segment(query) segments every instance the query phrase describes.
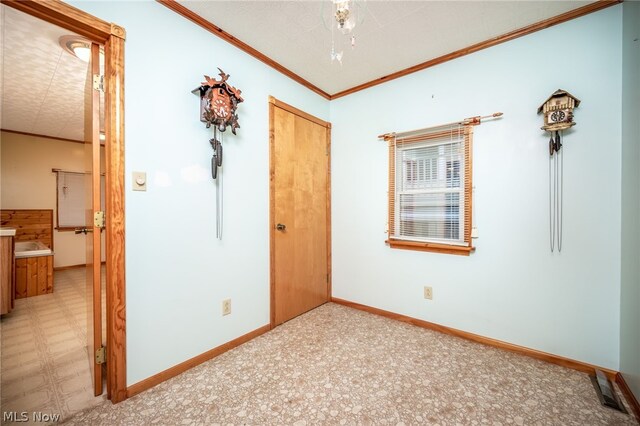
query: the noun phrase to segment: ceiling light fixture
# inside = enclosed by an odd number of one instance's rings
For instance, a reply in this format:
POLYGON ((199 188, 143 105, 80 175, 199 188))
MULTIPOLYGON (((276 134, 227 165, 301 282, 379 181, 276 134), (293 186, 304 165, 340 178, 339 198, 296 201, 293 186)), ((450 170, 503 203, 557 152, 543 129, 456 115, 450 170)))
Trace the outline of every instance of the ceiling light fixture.
MULTIPOLYGON (((361 10, 362 6, 361 4, 364 0, 360 1, 352 0, 332 0, 333 5, 332 10, 332 17, 334 22, 330 24, 331 28, 332 40, 331 53, 330 57, 332 62, 336 60, 342 65, 343 50, 336 51, 336 39, 334 34, 335 28, 343 35, 349 36, 349 41, 352 49, 355 48, 356 40, 355 35, 353 31, 357 23, 362 21, 361 10)), ((343 47, 339 39, 338 44, 338 48, 343 47)))
MULTIPOLYGON (((59 37, 59 43, 62 48, 69 53, 74 56, 83 61, 88 63, 90 59, 91 53, 91 41, 83 37, 75 35, 68 35, 59 37)), ((105 54, 101 46, 100 51, 101 57, 105 54)))

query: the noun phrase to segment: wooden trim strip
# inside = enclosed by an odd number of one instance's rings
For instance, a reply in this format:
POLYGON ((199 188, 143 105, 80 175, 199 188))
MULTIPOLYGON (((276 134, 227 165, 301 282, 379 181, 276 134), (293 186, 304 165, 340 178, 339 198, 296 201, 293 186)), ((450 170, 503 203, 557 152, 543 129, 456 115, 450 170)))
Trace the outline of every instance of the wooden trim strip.
MULTIPOLYGON (((101 260, 101 229, 91 224, 92 234, 85 236, 87 271, 87 312, 87 334, 92 330, 88 340, 89 360, 93 374, 94 396, 100 396, 103 392, 103 367, 95 361, 95 351, 103 345, 102 324, 102 280, 100 264, 101 260)), ((85 145, 85 167, 89 172, 85 179, 85 192, 90 188, 90 192, 85 193, 85 207, 92 212, 101 210, 101 184, 100 171, 101 167, 100 124, 100 91, 94 90, 88 78, 85 84, 85 102, 89 101, 84 110, 85 118, 85 138, 90 138, 92 143, 85 145)), ((91 43, 89 67, 92 76, 100 74, 100 45, 96 43, 91 43)))
POLYGON ((621 3, 623 0, 597 0, 597 1, 548 19, 543 20, 538 22, 490 39, 475 44, 427 61, 353 87, 336 93, 331 95, 330 99, 334 100, 407 75, 435 66, 499 44, 533 33, 600 10, 621 3))
POLYGON ((58 0, 2 0, 1 3, 18 10, 45 21, 72 31, 93 41, 104 42, 108 39, 111 33, 111 24, 95 17, 83 11, 58 0))
POLYGON ((475 247, 469 246, 461 246, 455 245, 424 242, 400 240, 394 239, 387 239, 386 243, 392 248, 399 249, 422 251, 433 252, 445 254, 454 254, 458 255, 469 256, 471 252, 475 250, 475 247))
POLYGON ((640 404, 624 379, 623 374, 619 372, 616 374, 615 381, 619 386, 626 400, 630 406, 633 413, 635 417, 640 424, 640 404))
POLYGON ((3 132, 21 135, 49 139, 60 141, 77 143, 81 144, 85 144, 85 142, 81 140, 70 139, 50 136, 46 135, 30 133, 26 132, 12 130, 4 129, 0 129, 1 132, 3 132))
POLYGON ((326 176, 326 238, 327 260, 327 302, 330 301, 332 292, 332 238, 331 195, 331 123, 327 123, 325 132, 326 140, 327 165, 326 176))
POLYGON ((161 4, 203 28, 241 50, 283 74, 312 91, 329 100, 331 97, 329 94, 262 53, 200 16, 174 0, 156 0, 161 4))
POLYGON ((604 372, 610 380, 615 380, 617 372, 613 370, 607 369, 583 362, 559 356, 479 335, 422 320, 361 304, 337 298, 332 298, 332 302, 356 309, 414 325, 420 327, 436 331, 468 340, 516 353, 575 370, 591 374, 595 374, 595 368, 604 372))
POLYGON ((125 131, 125 98, 124 39, 119 36, 110 34, 105 46, 105 153, 106 167, 105 197, 107 217, 105 230, 107 263, 106 271, 107 331, 107 396, 115 403, 125 400, 127 396, 126 365, 126 314, 125 291, 125 171, 124 167, 125 131))
POLYGON ((174 366, 128 387, 127 390, 127 395, 129 398, 155 386, 192 368, 214 358, 251 340, 269 331, 272 327, 268 324, 237 338, 174 366))
POLYGON ((278 100, 272 96, 269 96, 269 103, 275 106, 307 120, 329 129, 331 128, 331 123, 327 122, 308 113, 290 105, 284 102, 278 100))
POLYGON ((276 279, 275 268, 275 197, 275 108, 274 98, 270 97, 269 100, 269 186, 269 218, 270 270, 270 327, 273 328, 276 326, 275 296, 275 283, 276 279))

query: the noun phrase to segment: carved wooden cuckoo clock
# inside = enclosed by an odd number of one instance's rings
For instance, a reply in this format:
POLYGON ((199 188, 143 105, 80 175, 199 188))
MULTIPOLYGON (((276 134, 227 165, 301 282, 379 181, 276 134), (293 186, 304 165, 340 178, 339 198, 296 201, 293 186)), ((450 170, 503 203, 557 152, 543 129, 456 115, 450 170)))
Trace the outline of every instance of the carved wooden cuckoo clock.
POLYGON ((200 96, 200 121, 205 122, 208 129, 213 125, 214 131, 214 137, 209 140, 214 152, 211 162, 212 176, 216 183, 216 205, 217 221, 216 225, 217 237, 221 239, 222 233, 222 191, 218 176, 218 168, 222 166, 222 151, 223 133, 230 125, 232 133, 236 135, 236 129, 240 128, 236 111, 239 103, 243 102, 241 91, 227 83, 229 76, 218 67, 220 80, 205 75, 205 81, 197 88, 191 92, 200 96))
POLYGON ((216 126, 217 130, 224 132, 227 126, 231 126, 232 133, 236 135, 236 129, 240 128, 236 111, 239 103, 243 102, 240 90, 228 84, 227 81, 230 76, 218 68, 221 79, 217 80, 205 75, 206 81, 201 83, 200 87, 191 92, 199 95, 201 99, 200 120, 206 124, 208 129, 212 125, 216 126))
POLYGON ((553 253, 556 243, 559 253, 562 247, 563 189, 563 160, 561 135, 562 131, 570 128, 576 124, 573 120, 573 109, 579 106, 581 101, 566 91, 559 89, 552 94, 538 109, 538 114, 544 113, 544 124, 542 128, 550 133, 549 148, 549 173, 550 177, 549 184, 550 248, 553 253))
POLYGON ((538 114, 544 113, 544 124, 542 129, 552 132, 568 129, 576 124, 573 120, 573 109, 579 106, 581 101, 566 91, 559 89, 552 94, 538 109, 538 114))

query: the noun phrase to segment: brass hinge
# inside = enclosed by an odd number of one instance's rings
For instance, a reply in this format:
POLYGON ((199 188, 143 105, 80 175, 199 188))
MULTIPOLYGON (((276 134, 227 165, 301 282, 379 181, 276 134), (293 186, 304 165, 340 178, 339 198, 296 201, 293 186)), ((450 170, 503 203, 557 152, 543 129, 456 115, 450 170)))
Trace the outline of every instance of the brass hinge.
POLYGON ((104 75, 94 74, 93 77, 93 89, 97 91, 104 92, 104 75))
POLYGON ((105 228, 105 216, 104 211, 96 211, 94 214, 94 226, 101 229, 105 228))
POLYGON ((102 346, 96 350, 95 355, 95 360, 96 364, 102 364, 106 363, 106 346, 102 346))

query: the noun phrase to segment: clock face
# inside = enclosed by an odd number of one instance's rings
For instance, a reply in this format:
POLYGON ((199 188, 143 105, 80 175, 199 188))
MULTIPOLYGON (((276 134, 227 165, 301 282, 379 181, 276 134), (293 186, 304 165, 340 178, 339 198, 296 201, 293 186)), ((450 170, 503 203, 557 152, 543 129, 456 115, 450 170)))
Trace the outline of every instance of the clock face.
POLYGON ((228 95, 225 90, 220 88, 216 90, 213 90, 211 99, 210 104, 210 109, 216 116, 221 118, 225 120, 230 117, 231 113, 231 101, 228 95))
POLYGON ((567 114, 562 110, 558 110, 551 112, 549 115, 549 122, 556 123, 565 121, 567 117, 567 114))

